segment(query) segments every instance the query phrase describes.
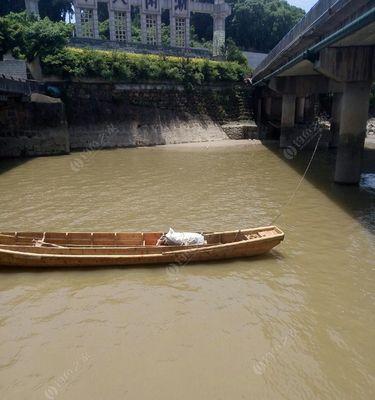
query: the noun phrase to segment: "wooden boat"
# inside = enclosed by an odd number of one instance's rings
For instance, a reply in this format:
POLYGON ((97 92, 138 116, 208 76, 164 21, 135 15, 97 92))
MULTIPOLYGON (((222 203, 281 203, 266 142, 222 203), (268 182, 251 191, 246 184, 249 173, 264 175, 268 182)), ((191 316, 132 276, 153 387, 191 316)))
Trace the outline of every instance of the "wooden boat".
POLYGON ((227 259, 259 255, 267 252, 280 243, 284 239, 284 234, 277 226, 269 226, 254 229, 220 232, 211 232, 203 233, 207 244, 190 246, 158 246, 157 242, 164 232, 108 233, 77 233, 69 232, 65 233, 51 232, 0 232, 0 266, 31 267, 101 267, 171 263, 182 265, 191 262, 227 259))

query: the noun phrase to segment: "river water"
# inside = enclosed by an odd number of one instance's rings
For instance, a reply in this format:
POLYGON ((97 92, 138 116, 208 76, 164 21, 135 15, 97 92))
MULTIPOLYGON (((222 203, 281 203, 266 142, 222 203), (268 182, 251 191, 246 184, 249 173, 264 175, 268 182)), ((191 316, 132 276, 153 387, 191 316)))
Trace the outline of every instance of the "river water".
POLYGON ((37 399, 78 399, 83 400, 154 399, 371 399, 375 392, 375 286, 374 207, 375 175, 372 150, 367 152, 367 166, 360 187, 337 186, 331 183, 332 157, 323 151, 318 153, 306 180, 290 205, 281 209, 295 189, 311 153, 298 154, 294 160, 288 160, 279 151, 258 145, 231 143, 184 145, 149 148, 109 150, 27 160, 0 162, 0 230, 57 230, 86 231, 167 230, 170 226, 179 230, 224 230, 266 225, 282 210, 277 223, 286 233, 285 241, 267 256, 226 262, 150 268, 77 271, 0 271, 0 396, 2 400, 37 399))

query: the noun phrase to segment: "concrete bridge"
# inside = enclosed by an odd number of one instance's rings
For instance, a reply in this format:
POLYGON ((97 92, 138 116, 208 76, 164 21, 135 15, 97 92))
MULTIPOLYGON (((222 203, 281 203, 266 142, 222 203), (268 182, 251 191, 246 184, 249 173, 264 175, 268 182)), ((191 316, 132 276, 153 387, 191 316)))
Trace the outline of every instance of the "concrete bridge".
POLYGON ((252 82, 257 87, 258 105, 258 124, 276 122, 280 131, 280 147, 285 148, 292 145, 301 132, 297 125, 305 122, 319 94, 329 94, 332 100, 330 146, 337 147, 336 165, 334 178, 336 183, 355 184, 359 182, 368 115, 370 89, 375 77, 375 0, 320 0, 306 15, 280 42, 269 54, 254 72, 252 82))

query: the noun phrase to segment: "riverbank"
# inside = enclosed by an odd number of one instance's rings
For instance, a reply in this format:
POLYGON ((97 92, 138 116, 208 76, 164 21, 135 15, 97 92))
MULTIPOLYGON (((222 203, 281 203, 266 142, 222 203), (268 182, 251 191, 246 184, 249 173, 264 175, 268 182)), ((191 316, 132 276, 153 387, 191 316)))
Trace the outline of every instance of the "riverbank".
POLYGON ((180 143, 201 142, 227 139, 236 127, 223 128, 224 124, 253 119, 252 89, 243 84, 208 85, 189 90, 182 86, 168 83, 158 84, 134 84, 112 83, 101 81, 70 82, 57 80, 46 84, 57 88, 61 93, 61 100, 42 95, 33 94, 29 100, 13 98, 8 100, 4 107, 0 106, 1 121, 0 126, 0 157, 11 157, 65 154, 71 151, 82 150, 86 151, 111 148, 149 146, 180 143), (9 106, 13 111, 8 111, 9 106))

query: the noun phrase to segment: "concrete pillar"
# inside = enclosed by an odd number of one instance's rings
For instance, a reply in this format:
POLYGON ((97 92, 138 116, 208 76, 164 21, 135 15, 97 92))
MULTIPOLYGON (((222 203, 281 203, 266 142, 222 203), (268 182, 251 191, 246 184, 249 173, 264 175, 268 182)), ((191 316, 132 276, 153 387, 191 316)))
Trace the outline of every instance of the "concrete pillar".
POLYGON ((113 10, 109 9, 108 8, 109 18, 109 27, 110 39, 111 41, 115 41, 117 40, 115 30, 115 14, 113 10))
POLYGON ((272 111, 272 97, 268 97, 266 98, 265 99, 265 112, 267 117, 271 117, 272 111))
POLYGON ((282 111, 281 122, 280 143, 280 147, 283 148, 290 146, 292 140, 292 136, 294 131, 295 122, 296 100, 296 96, 292 94, 284 94, 282 98, 282 111))
POLYGON ((339 141, 340 125, 341 111, 342 97, 342 93, 335 93, 334 92, 332 101, 331 120, 330 134, 331 136, 329 146, 332 148, 337 148, 338 146, 339 141))
POLYGON ((82 37, 82 31, 81 14, 81 10, 79 7, 75 6, 75 27, 76 35, 78 38, 82 37))
POLYGON ((132 42, 132 29, 131 13, 130 11, 126 13, 127 23, 127 42, 130 43, 132 42))
POLYGON ((160 46, 162 45, 161 28, 161 13, 158 13, 156 16, 156 43, 159 47, 160 46))
POLYGON ((99 39, 100 38, 99 29, 98 13, 97 8, 94 8, 93 11, 93 21, 94 37, 95 39, 99 39))
POLYGON ((257 121, 258 130, 261 125, 262 119, 262 99, 260 98, 258 99, 257 108, 257 121))
POLYGON ((141 28, 141 42, 142 44, 146 44, 147 42, 147 36, 146 19, 146 14, 142 12, 141 12, 140 16, 141 28))
POLYGON ((362 157, 366 132, 366 125, 368 117, 369 103, 369 97, 371 85, 369 80, 364 82, 346 82, 344 86, 344 91, 342 99, 342 107, 340 121, 340 128, 339 143, 336 161, 335 175, 334 179, 336 183, 349 184, 356 184, 360 181, 362 157))
POLYGON ((38 7, 39 0, 25 0, 25 6, 27 13, 31 15, 32 14, 37 15, 35 16, 39 17, 39 5, 38 7))
POLYGON ((185 48, 189 48, 190 46, 190 18, 186 18, 186 22, 185 37, 185 48))
POLYGON ((306 98, 304 97, 299 97, 297 98, 296 107, 296 119, 297 123, 304 123, 305 121, 305 106, 306 98))
POLYGON ((213 56, 220 56, 221 54, 222 49, 225 44, 225 17, 224 17, 220 14, 214 14, 213 17, 213 56))
POLYGON ((170 45, 173 47, 177 46, 176 45, 176 19, 175 17, 171 17, 170 20, 170 45))

